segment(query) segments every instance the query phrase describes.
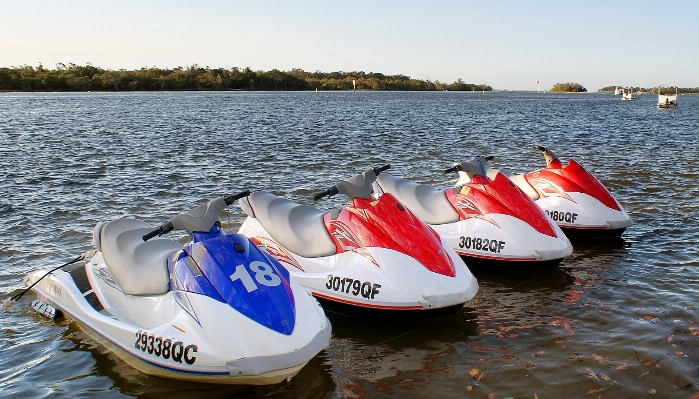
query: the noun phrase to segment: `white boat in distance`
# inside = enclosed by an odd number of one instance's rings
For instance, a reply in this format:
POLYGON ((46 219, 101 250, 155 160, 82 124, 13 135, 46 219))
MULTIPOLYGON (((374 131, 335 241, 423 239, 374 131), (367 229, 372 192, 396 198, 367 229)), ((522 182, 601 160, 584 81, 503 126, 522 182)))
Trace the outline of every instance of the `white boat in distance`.
POLYGON ((622 95, 623 91, 623 89, 618 87, 617 85, 615 88, 614 95, 622 95))
POLYGON ((660 86, 658 93, 658 100, 657 107, 660 109, 673 109, 677 108, 678 102, 678 88, 674 87, 676 93, 671 94, 672 87, 664 86, 660 86))
POLYGON ((633 87, 627 89, 623 89, 622 100, 633 100, 637 99, 641 96, 641 92, 640 89, 636 92, 633 91, 633 87))

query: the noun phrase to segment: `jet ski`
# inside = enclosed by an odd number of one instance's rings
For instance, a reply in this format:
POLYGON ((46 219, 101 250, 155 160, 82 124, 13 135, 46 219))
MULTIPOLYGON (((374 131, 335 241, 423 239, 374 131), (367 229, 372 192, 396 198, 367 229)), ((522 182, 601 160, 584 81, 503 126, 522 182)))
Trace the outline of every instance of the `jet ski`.
POLYGON ((376 201, 371 197, 372 185, 377 175, 390 167, 386 166, 379 168, 369 168, 362 173, 335 184, 329 189, 314 196, 314 200, 338 194, 346 195, 352 201, 333 217, 331 212, 300 204, 267 192, 255 192, 239 201, 241 208, 248 216, 238 231, 275 257, 304 288, 319 300, 326 309, 346 313, 361 313, 366 316, 408 317, 435 316, 455 313, 478 292, 478 283, 459 256, 441 239, 439 235, 392 195, 386 194, 376 201))
POLYGON ((85 264, 79 263, 48 273, 39 270, 22 279, 38 296, 31 307, 52 318, 70 316, 90 335, 135 368, 146 374, 172 379, 210 383, 263 385, 279 383, 296 375, 307 362, 329 345, 331 327, 320 304, 303 289, 275 259, 259 249, 243 235, 226 233, 220 228, 219 215, 226 207, 250 192, 217 198, 186 213, 177 215, 158 228, 134 219, 121 219, 97 224, 94 230, 94 256, 85 264), (159 236, 173 230, 184 230, 191 236, 184 246, 173 239, 159 236))
MULTIPOLYGON (((541 146, 535 146, 537 150, 541 151, 546 160, 546 167, 532 172, 519 175, 510 175, 509 178, 527 194, 568 235, 572 237, 619 236, 629 227, 633 224, 629 215, 623 207, 597 179, 573 159, 569 160, 568 164, 564 166, 560 159, 550 150, 541 146)), ((488 173, 496 173, 495 169, 488 173)))
POLYGON ((486 164, 492 157, 477 156, 467 161, 456 164, 443 173, 457 172, 461 176, 453 189, 441 190, 426 184, 420 184, 385 173, 376 178, 377 192, 383 192, 382 197, 390 194, 399 200, 437 232, 452 249, 465 258, 468 266, 509 266, 539 268, 554 267, 572 253, 572 245, 566 236, 544 213, 541 209, 502 173, 487 175, 486 164))

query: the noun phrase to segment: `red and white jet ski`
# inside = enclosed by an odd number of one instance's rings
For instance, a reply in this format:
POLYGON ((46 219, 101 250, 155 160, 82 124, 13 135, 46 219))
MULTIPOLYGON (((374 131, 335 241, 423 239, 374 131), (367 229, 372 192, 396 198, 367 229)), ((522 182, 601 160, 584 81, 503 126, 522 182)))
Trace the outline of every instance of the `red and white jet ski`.
POLYGON ((391 194, 407 206, 440 234, 445 242, 459 254, 466 257, 468 265, 514 265, 540 268, 556 266, 566 257, 572 253, 572 245, 560 229, 543 213, 541 209, 502 173, 487 177, 485 166, 488 158, 479 156, 448 169, 444 173, 459 172, 460 178, 454 188, 444 191, 425 184, 419 184, 387 174, 380 175, 377 179, 377 184, 384 195, 391 194))
MULTIPOLYGON (((632 225, 632 220, 626 211, 605 187, 576 161, 571 158, 565 167, 558 157, 551 151, 541 146, 535 147, 544 154, 547 164, 545 168, 521 175, 510 175, 509 178, 523 190, 569 236, 620 236, 626 228, 632 225)), ((495 173, 495 169, 488 172, 495 173)))
POLYGON ((248 217, 238 231, 275 257, 305 289, 314 295, 326 308, 349 312, 360 310, 364 313, 378 310, 398 316, 433 316, 454 313, 477 294, 478 288, 476 280, 462 260, 439 236, 411 211, 390 194, 385 194, 378 200, 371 199, 372 185, 379 173, 389 167, 369 168, 363 173, 337 183, 330 189, 315 195, 315 200, 340 193, 348 196, 352 202, 333 219, 331 212, 296 203, 267 192, 256 192, 238 202, 248 217))

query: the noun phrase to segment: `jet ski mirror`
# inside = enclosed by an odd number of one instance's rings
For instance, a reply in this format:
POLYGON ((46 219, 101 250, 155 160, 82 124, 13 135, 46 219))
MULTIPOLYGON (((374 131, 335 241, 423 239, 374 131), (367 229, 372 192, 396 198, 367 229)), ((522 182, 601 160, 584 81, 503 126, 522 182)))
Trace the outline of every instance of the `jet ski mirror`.
POLYGON ((477 156, 472 159, 464 162, 454 164, 454 166, 445 170, 444 173, 445 174, 453 172, 462 172, 467 175, 469 179, 470 179, 477 175, 486 176, 486 166, 488 161, 489 161, 495 158, 492 156, 477 156))
POLYGON ((209 232, 219 218, 220 213, 228 206, 239 199, 250 195, 250 190, 245 191, 234 195, 217 198, 208 202, 207 204, 196 207, 186 213, 180 214, 175 216, 168 222, 147 234, 142 237, 145 242, 156 236, 160 236, 174 230, 185 230, 190 234, 197 231, 202 232, 209 232))
POLYGON ((556 154, 546 148, 542 146, 534 146, 537 150, 541 151, 545 158, 547 163, 547 165, 557 160, 560 161, 560 160, 556 154))
POLYGON ((358 197, 370 199, 373 188, 373 183, 378 175, 382 172, 390 168, 390 164, 385 165, 377 168, 371 167, 366 170, 361 174, 356 175, 337 183, 329 189, 314 195, 314 200, 317 200, 326 196, 332 196, 339 193, 344 194, 351 200, 358 197))

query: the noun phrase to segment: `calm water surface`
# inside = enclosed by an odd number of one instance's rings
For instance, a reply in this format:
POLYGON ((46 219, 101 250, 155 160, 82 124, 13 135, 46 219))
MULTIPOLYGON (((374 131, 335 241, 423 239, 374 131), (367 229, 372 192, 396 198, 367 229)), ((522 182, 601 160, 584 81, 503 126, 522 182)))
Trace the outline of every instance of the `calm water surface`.
MULTIPOLYGON (((520 173, 545 166, 534 144, 549 146, 565 160, 573 157, 600 179, 632 215, 635 223, 621 238, 574 242, 574 254, 555 269, 543 271, 473 271, 481 286, 479 294, 453 317, 394 322, 329 315, 334 332, 330 347, 315 358, 291 382, 271 387, 230 387, 163 380, 138 373, 86 335, 75 323, 49 321, 29 309, 33 295, 24 296, 13 308, 0 310, 0 396, 45 397, 293 398, 386 397, 415 398, 469 397, 478 398, 643 397, 688 398, 699 390, 699 254, 698 211, 699 97, 682 95, 678 111, 656 110, 656 96, 646 95, 631 103, 609 94, 570 95, 525 93, 225 93, 152 93, 0 94, 0 297, 5 298, 19 291, 21 277, 36 269, 58 266, 90 248, 91 231, 96 223, 125 216, 139 218, 154 225, 221 194, 244 190, 267 190, 310 205, 312 194, 368 167, 391 162, 391 174, 447 188, 442 169, 476 154, 495 155, 494 167, 520 173)), ((239 208, 231 207, 226 226, 236 231, 244 217, 239 208)), ((330 211, 344 205, 340 196, 315 204, 330 211)))

